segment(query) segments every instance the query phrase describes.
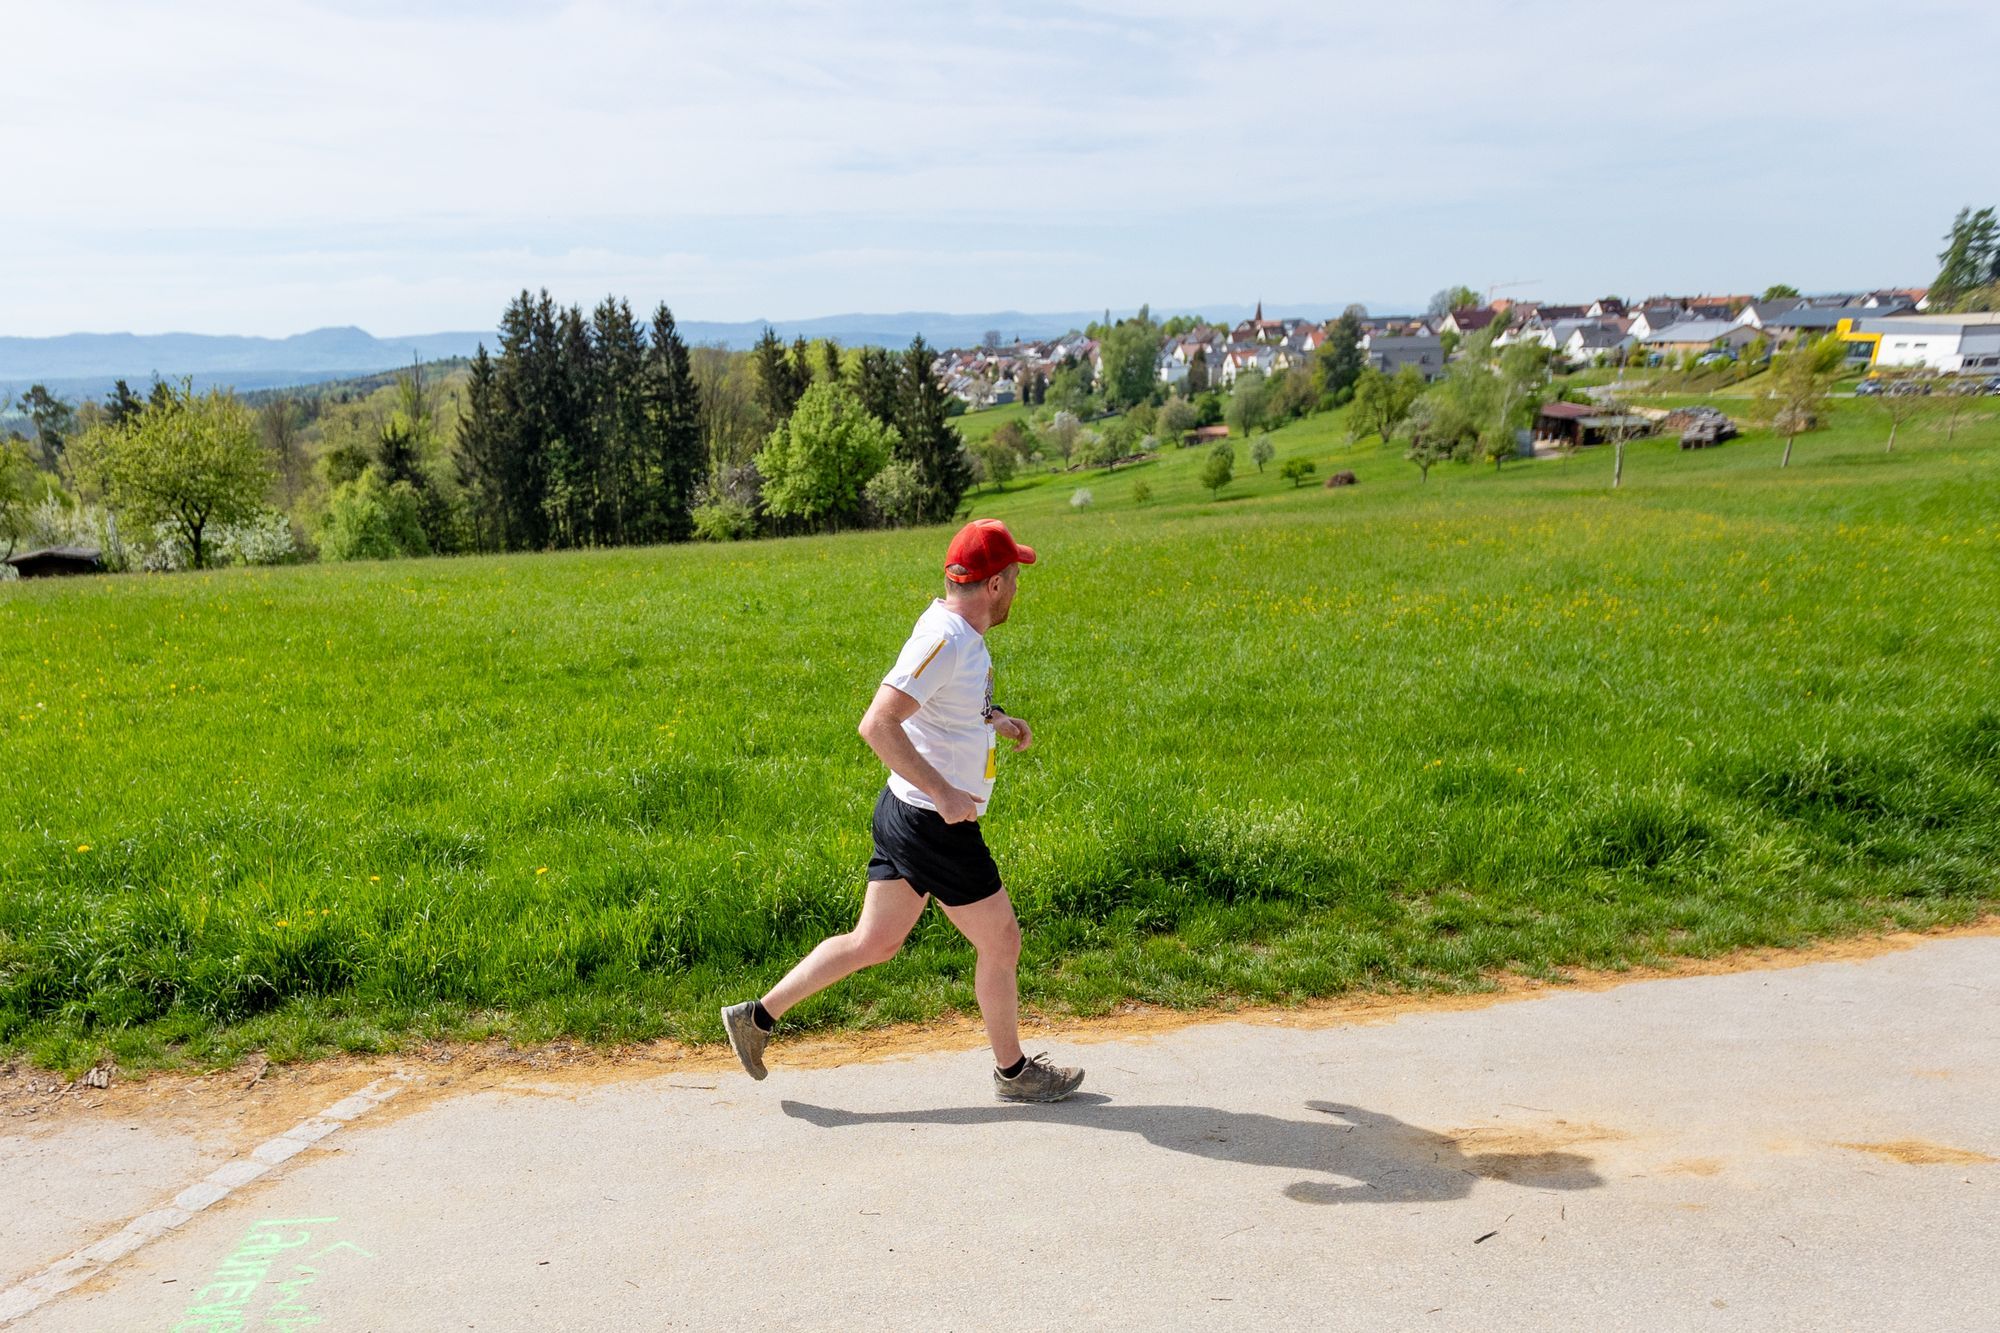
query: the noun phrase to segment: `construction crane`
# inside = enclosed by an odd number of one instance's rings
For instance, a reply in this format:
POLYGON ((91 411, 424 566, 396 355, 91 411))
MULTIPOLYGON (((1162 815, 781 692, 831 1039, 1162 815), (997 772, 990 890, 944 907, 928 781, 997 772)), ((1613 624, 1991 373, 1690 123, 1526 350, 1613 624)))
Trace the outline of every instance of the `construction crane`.
POLYGON ((1543 280, 1540 279, 1528 279, 1491 284, 1486 290, 1487 303, 1490 307, 1494 294, 1500 290, 1530 286, 1543 280))

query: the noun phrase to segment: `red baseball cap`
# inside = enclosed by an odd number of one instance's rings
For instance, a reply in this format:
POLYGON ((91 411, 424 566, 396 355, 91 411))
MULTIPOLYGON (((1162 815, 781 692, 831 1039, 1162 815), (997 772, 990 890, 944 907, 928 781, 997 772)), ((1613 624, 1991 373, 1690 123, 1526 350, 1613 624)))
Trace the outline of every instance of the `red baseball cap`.
POLYGON ((959 530, 948 547, 945 562, 946 577, 956 583, 975 583, 999 574, 1011 563, 1034 564, 1037 556, 1031 547, 1018 544, 1000 519, 973 520, 959 530), (964 572, 955 573, 954 568, 964 572))

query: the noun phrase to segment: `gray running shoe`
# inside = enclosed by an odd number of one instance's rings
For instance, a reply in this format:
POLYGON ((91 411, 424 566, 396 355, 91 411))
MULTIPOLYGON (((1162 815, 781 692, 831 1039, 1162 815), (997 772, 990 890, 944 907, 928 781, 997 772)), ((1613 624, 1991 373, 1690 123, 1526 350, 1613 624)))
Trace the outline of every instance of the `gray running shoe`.
POLYGON ((754 1017, 756 1001, 749 1001, 723 1008, 720 1013, 730 1046, 752 1079, 763 1080, 767 1073, 762 1057, 770 1035, 757 1025, 754 1017))
POLYGON ((1036 1054, 1013 1078, 1006 1077, 996 1068, 994 1072, 995 1097, 1004 1101, 1047 1103, 1063 1100, 1076 1091, 1084 1080, 1084 1070, 1077 1068, 1066 1068, 1053 1065, 1045 1052, 1036 1054))

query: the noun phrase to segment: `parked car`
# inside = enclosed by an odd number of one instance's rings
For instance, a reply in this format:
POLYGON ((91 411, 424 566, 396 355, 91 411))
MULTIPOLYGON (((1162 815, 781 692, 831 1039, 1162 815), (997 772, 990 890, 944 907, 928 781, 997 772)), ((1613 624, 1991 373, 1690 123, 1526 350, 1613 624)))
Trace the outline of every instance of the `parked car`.
POLYGON ((2000 375, 1995 375, 1986 380, 1983 387, 1983 393, 1987 395, 2000 395, 2000 375))
POLYGON ((1733 352, 1721 350, 1716 350, 1703 355, 1697 359, 1696 365, 1703 366, 1726 362, 1734 362, 1737 358, 1733 352))
POLYGON ((1857 397, 1880 396, 1884 391, 1884 386, 1881 380, 1871 377, 1862 380, 1857 384, 1854 392, 1857 397))
POLYGON ((1926 380, 1906 380, 1893 381, 1885 391, 1894 396, 1929 395, 1932 391, 1932 384, 1926 380))

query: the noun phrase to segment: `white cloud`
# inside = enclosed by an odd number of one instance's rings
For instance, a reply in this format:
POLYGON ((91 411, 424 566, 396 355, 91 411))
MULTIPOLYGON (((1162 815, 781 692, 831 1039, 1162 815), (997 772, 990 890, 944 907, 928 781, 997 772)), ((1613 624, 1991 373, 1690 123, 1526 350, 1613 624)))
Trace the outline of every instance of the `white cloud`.
POLYGON ((180 3, 40 5, 10 19, 14 70, 0 90, 0 146, 17 187, 0 274, 0 333, 119 327, 284 332, 327 322, 399 330, 487 325, 520 285, 595 285, 713 319, 893 308, 1081 307, 1223 298, 1421 297, 1443 281, 1542 276, 1553 296, 1639 286, 1921 281, 1952 210, 2000 197, 2000 167, 1932 127, 1991 122, 1976 79, 1928 79, 1947 31, 1952 49, 1990 49, 2000 23, 1988 4, 1682 3, 1665 10, 1566 0, 1402 4, 780 5, 180 3))

